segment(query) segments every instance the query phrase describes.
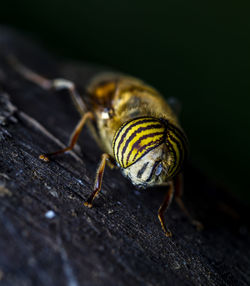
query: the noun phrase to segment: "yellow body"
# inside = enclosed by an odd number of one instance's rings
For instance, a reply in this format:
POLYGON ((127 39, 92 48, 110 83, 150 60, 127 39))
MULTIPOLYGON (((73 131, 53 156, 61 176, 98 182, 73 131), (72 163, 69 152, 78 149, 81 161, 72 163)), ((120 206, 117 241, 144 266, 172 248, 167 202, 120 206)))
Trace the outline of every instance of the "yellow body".
POLYGON ((166 182, 179 172, 181 165, 184 160, 186 140, 176 116, 170 107, 158 92, 153 88, 142 81, 132 77, 115 74, 102 74, 91 81, 87 88, 88 97, 87 108, 93 112, 94 116, 94 122, 90 123, 89 126, 96 140, 105 153, 113 157, 125 176, 129 178, 134 185, 144 188, 166 182), (147 128, 150 127, 131 139, 131 135, 139 129, 147 128), (139 119, 143 122, 139 126, 133 127, 139 119), (140 152, 139 147, 147 145, 144 151, 140 152), (139 146, 134 147, 137 141, 139 146), (128 132, 123 131, 127 128, 128 132), (171 127, 174 132, 170 131, 171 127))
POLYGON ((134 118, 145 116, 149 116, 157 118, 165 118, 175 125, 180 127, 176 116, 170 107, 162 97, 155 89, 136 78, 114 74, 102 74, 94 79, 88 86, 87 91, 90 97, 89 105, 89 110, 92 110, 94 114, 97 127, 96 131, 92 128, 96 140, 104 151, 114 157, 112 149, 112 142, 115 134, 122 124, 134 118))

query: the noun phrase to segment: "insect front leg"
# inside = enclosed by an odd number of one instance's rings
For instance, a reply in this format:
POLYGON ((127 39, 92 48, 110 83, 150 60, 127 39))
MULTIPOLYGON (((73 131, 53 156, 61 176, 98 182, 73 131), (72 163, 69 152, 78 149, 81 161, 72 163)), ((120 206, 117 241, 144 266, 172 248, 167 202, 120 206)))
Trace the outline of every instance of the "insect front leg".
POLYGON ((106 153, 104 153, 103 152, 101 161, 97 170, 96 175, 93 191, 91 195, 88 199, 84 204, 86 206, 90 208, 92 207, 93 203, 93 201, 95 198, 99 193, 101 189, 103 176, 105 168, 106 162, 109 161, 109 165, 113 166, 112 160, 110 155, 106 153))
POLYGON ((183 176, 184 175, 180 174, 176 177, 175 182, 175 199, 178 204, 180 208, 185 214, 189 219, 192 225, 194 225, 197 229, 198 230, 202 230, 203 228, 203 227, 202 223, 194 219, 191 215, 188 210, 185 206, 182 199, 183 189, 183 176))
POLYGON ((158 212, 158 217, 161 224, 162 228, 164 232, 167 237, 171 237, 172 235, 171 231, 169 231, 166 227, 164 216, 164 212, 167 210, 171 203, 173 198, 174 192, 174 185, 172 181, 167 185, 169 186, 169 190, 167 192, 162 204, 159 209, 158 212))
POLYGON ((48 161, 50 156, 56 155, 67 152, 67 151, 72 150, 76 143, 81 132, 83 127, 88 119, 94 119, 93 113, 88 111, 83 101, 77 92, 74 83, 68 80, 64 79, 55 79, 51 80, 36 73, 25 66, 18 61, 18 59, 11 55, 9 55, 8 60, 12 67, 22 76, 26 79, 38 85, 42 88, 46 90, 54 89, 57 90, 66 89, 68 90, 75 105, 82 116, 81 120, 78 123, 71 135, 69 145, 65 148, 52 153, 44 154, 40 155, 39 157, 41 160, 48 161))
POLYGON ((87 112, 82 116, 81 120, 80 120, 72 133, 71 138, 70 136, 70 141, 69 145, 65 148, 51 153, 43 154, 39 156, 40 159, 47 162, 51 156, 52 156, 64 153, 73 149, 76 143, 81 132, 83 127, 88 119, 93 119, 94 117, 93 113, 91 112, 87 112))

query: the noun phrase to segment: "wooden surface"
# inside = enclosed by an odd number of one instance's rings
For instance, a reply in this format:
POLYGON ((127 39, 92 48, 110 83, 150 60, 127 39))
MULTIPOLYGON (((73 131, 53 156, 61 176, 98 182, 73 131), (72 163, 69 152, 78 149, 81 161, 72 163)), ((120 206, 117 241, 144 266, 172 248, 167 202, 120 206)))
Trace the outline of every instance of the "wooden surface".
POLYGON ((101 152, 85 128, 75 151, 56 158, 47 164, 38 159, 39 154, 57 149, 68 141, 69 136, 79 118, 66 92, 46 92, 37 86, 25 80, 13 70, 6 60, 6 54, 13 53, 26 65, 36 71, 49 77, 65 77, 75 81, 79 90, 83 93, 86 81, 100 69, 87 65, 70 64, 56 60, 11 31, 1 28, 0 33, 0 273, 0 286, 42 285, 50 286, 109 285, 250 285, 250 245, 248 217, 250 213, 244 204, 238 202, 197 170, 192 167, 191 163, 186 166, 184 201, 193 214, 204 223, 205 229, 198 233, 189 223, 186 217, 174 202, 167 214, 167 223, 173 234, 172 239, 164 236, 157 218, 157 211, 164 194, 164 190, 156 189, 139 192, 117 171, 107 169, 104 176, 103 189, 92 209, 84 208, 83 203, 91 192, 96 169, 101 152), (48 218, 48 211, 54 211, 55 218, 48 218))

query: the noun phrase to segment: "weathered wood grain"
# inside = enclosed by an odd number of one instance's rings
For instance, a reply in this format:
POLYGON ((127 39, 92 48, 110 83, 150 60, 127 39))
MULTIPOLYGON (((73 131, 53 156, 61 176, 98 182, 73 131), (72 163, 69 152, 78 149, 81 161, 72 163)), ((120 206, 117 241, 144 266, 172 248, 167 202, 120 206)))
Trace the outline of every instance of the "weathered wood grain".
POLYGON ((79 117, 66 92, 46 92, 37 86, 25 80, 13 70, 6 60, 7 53, 14 53, 24 64, 49 77, 66 77, 75 81, 82 93, 85 83, 99 68, 86 65, 60 63, 31 44, 21 36, 2 28, 0 32, 0 271, 0 285, 8 286, 23 285, 70 286, 89 285, 250 285, 250 244, 248 218, 249 212, 244 204, 238 202, 228 194, 210 181, 190 164, 186 167, 184 200, 195 216, 204 222, 205 230, 197 233, 177 206, 173 204, 167 214, 167 223, 173 234, 173 238, 166 238, 163 234, 157 218, 157 210, 164 194, 164 190, 156 189, 143 192, 136 191, 131 185, 118 171, 105 170, 103 189, 92 209, 84 208, 83 203, 91 192, 95 173, 101 152, 87 130, 83 131, 76 149, 67 155, 59 156, 47 164, 38 159, 39 154, 48 151, 52 151, 67 143, 70 134, 79 117), (48 218, 48 211, 54 211, 54 218, 48 218))

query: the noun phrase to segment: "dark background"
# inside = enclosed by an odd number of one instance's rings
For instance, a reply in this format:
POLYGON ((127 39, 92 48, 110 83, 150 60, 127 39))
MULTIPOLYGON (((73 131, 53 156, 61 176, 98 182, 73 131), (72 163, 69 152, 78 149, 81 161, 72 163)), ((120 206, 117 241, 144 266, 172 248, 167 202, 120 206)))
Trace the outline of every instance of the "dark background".
POLYGON ((249 1, 162 1, 77 1, 33 1, 23 0, 23 1, 1 4, 1 23, 16 28, 30 36, 59 57, 105 65, 141 78, 156 87, 166 97, 176 97, 182 102, 183 110, 181 117, 182 123, 189 137, 191 148, 191 158, 194 165, 216 181, 220 185, 225 187, 239 197, 250 202, 249 185, 248 179, 250 138, 249 129, 250 114, 249 110, 250 102, 249 94, 250 88, 250 32, 249 1))

